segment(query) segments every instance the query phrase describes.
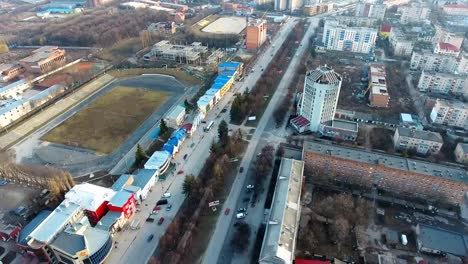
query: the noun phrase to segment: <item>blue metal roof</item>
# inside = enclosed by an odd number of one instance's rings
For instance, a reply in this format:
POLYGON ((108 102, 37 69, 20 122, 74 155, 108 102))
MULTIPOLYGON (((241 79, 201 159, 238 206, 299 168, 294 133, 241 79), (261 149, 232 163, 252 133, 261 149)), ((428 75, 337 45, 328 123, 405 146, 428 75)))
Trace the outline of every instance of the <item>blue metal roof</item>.
POLYGON ((118 178, 112 186, 111 188, 115 191, 121 191, 125 186, 125 185, 132 176, 133 178, 133 175, 127 174, 123 174, 118 178))
POLYGON ((131 197, 132 193, 125 191, 118 191, 112 198, 109 202, 112 206, 121 207, 123 207, 130 197, 131 197))
POLYGON ((163 147, 163 150, 166 151, 172 155, 174 152, 174 146, 170 144, 166 143, 163 147))
POLYGON ((219 65, 219 67, 239 67, 241 63, 240 62, 236 62, 232 61, 234 62, 224 62, 219 65))
POLYGON ((152 178, 156 176, 157 172, 157 170, 154 170, 142 169, 138 171, 134 178, 135 179, 132 185, 139 187, 142 189, 144 189, 144 188, 152 178))
POLYGON ((179 141, 185 138, 187 133, 184 129, 180 128, 181 129, 176 130, 173 134, 172 136, 177 138, 179 141))
POLYGON ((179 142, 178 138, 174 137, 171 137, 167 142, 167 144, 175 146, 179 146, 179 142))
POLYGON ((26 80, 20 80, 15 82, 0 88, 0 93, 5 92, 12 89, 16 88, 18 86, 26 84, 26 80))
POLYGON ((26 246, 29 244, 27 244, 27 240, 26 238, 44 221, 52 212, 48 210, 43 210, 23 228, 20 232, 17 240, 19 244, 26 246))
POLYGON ((228 76, 231 77, 235 75, 236 73, 236 71, 232 70, 225 70, 221 72, 220 75, 224 76, 228 76))
POLYGON ((213 89, 218 90, 224 87, 224 85, 220 83, 214 83, 211 87, 210 89, 213 89))

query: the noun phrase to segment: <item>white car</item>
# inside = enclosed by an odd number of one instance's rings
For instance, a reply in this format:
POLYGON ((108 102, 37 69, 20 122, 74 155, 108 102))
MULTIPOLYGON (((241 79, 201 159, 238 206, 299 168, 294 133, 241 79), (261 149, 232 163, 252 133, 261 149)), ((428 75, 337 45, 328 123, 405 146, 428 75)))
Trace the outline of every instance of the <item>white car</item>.
POLYGON ((171 194, 169 193, 165 193, 161 196, 164 198, 168 198, 171 197, 171 194))
POLYGON ((246 188, 249 189, 253 189, 254 187, 254 185, 247 185, 246 188))
POLYGON ((244 213, 238 213, 236 216, 237 219, 242 219, 246 217, 246 214, 244 213))

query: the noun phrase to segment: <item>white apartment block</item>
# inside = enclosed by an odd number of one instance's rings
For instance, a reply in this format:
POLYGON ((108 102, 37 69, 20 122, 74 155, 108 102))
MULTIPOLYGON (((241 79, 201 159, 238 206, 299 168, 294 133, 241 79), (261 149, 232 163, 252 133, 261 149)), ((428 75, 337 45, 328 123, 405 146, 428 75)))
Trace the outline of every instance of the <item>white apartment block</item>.
POLYGON ((413 39, 412 39, 407 36, 399 29, 395 27, 393 27, 390 34, 389 39, 390 45, 391 45, 394 52, 394 55, 399 56, 407 57, 411 56, 414 46, 413 39))
POLYGON ((375 45, 376 38, 378 33, 376 29, 363 27, 348 27, 344 25, 340 25, 338 21, 334 20, 326 20, 324 28, 324 32, 322 40, 325 48, 331 50, 347 51, 361 53, 368 53, 372 51, 375 45))
POLYGON ((458 66, 458 61, 456 57, 451 56, 447 56, 439 54, 435 54, 428 50, 424 50, 420 51, 414 51, 411 57, 410 70, 424 71, 447 72, 452 72, 456 70, 458 66))
POLYGON ((382 20, 384 19, 386 9, 386 5, 385 4, 371 3, 360 2, 356 4, 355 16, 361 17, 365 17, 374 18, 382 20))
POLYGON ((415 130, 408 128, 400 127, 396 129, 393 139, 394 147, 399 150, 414 150, 420 154, 435 154, 439 152, 443 144, 443 140, 440 134, 435 132, 415 130))
POLYGON ((462 74, 468 74, 468 53, 464 52, 463 51, 458 60, 458 61, 456 69, 457 73, 462 74))
POLYGON ((420 5, 422 4, 416 3, 412 3, 411 5, 407 6, 403 6, 399 7, 398 11, 401 13, 400 22, 403 24, 415 23, 419 23, 424 22, 424 21, 429 19, 430 13, 431 12, 430 8, 420 5))
POLYGON ((274 10, 277 11, 282 11, 286 10, 287 6, 287 0, 275 0, 274 3, 274 10))
POLYGON ((373 27, 378 25, 379 21, 379 19, 370 17, 366 17, 346 16, 333 16, 333 18, 341 24, 353 27, 373 27))
POLYGON ((439 99, 438 98, 430 114, 430 118, 433 124, 445 125, 455 127, 460 127, 468 130, 468 104, 458 101, 450 101, 439 99))
POLYGON ((428 71, 423 71, 420 77, 417 87, 422 92, 436 93, 447 94, 461 95, 468 99, 468 75, 458 75, 445 73, 441 73, 428 71))
POLYGON ((458 143, 456 147, 454 152, 456 161, 460 163, 468 164, 468 144, 466 143, 458 143))
POLYGON ((298 114, 307 119, 310 123, 309 129, 313 132, 319 131, 320 125, 324 123, 332 121, 334 118, 342 81, 341 76, 332 69, 325 65, 326 66, 321 66, 314 70, 308 72, 305 77, 304 90, 302 97, 301 107, 298 114))

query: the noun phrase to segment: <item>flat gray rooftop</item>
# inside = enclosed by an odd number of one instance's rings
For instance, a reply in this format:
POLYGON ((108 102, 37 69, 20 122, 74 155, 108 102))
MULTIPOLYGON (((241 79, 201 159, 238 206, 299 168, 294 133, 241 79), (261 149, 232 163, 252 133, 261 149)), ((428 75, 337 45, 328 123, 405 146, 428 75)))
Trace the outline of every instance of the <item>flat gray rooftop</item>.
POLYGON ((467 241, 468 237, 460 233, 455 232, 447 230, 437 228, 425 225, 420 225, 420 231, 418 239, 422 246, 431 249, 439 250, 441 251, 459 256, 468 256, 467 241))
POLYGON ((333 127, 345 130, 354 131, 358 132, 358 123, 349 121, 336 119, 332 121, 332 127, 333 127))
POLYGON ((291 159, 283 158, 280 166, 269 218, 269 222, 266 228, 265 234, 259 259, 259 263, 278 263, 277 260, 284 260, 280 263, 292 263, 294 256, 295 243, 298 225, 298 221, 300 217, 300 198, 303 174, 304 162, 291 159))
POLYGON ((339 158, 352 160, 372 164, 380 165, 391 168, 423 174, 447 179, 464 183, 468 183, 468 173, 463 169, 459 167, 442 165, 413 159, 403 158, 403 157, 368 151, 353 148, 310 141, 305 141, 303 151, 307 151, 339 158))

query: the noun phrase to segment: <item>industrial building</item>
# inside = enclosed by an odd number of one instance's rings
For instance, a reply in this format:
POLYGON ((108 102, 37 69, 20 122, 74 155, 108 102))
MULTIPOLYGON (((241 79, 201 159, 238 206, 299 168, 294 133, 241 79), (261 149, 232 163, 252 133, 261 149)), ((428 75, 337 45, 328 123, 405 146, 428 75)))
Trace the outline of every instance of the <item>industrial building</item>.
POLYGON ((262 19, 250 19, 247 26, 246 41, 246 48, 250 50, 254 50, 262 46, 265 41, 266 41, 267 37, 267 21, 262 19))
POLYGON ((178 45, 172 44, 167 40, 162 40, 154 45, 151 51, 144 55, 144 60, 151 60, 152 57, 156 57, 164 60, 180 62, 181 63, 189 63, 191 64, 196 63, 200 63, 202 55, 208 51, 208 47, 203 46, 200 42, 195 42, 189 45, 178 45))
POLYGON ((455 74, 447 73, 442 73, 431 71, 423 71, 419 79, 417 87, 418 87, 419 91, 424 92, 446 94, 461 95, 468 99, 468 76, 466 75, 455 74))
POLYGON ((7 82, 18 76, 22 73, 24 72, 24 68, 21 65, 17 64, 0 64, 0 82, 7 82))
POLYGON ((383 20, 384 16, 385 16, 386 6, 385 4, 375 3, 361 2, 356 3, 355 16, 360 17, 365 17, 374 18, 378 19, 383 20))
POLYGON ((272 201, 272 206, 269 213, 264 237, 261 249, 258 263, 263 264, 275 264, 277 263, 292 264, 295 257, 296 238, 298 230, 301 210, 301 192, 304 166, 304 162, 292 159, 282 158, 279 170, 272 201))
POLYGON ((429 154, 435 154, 439 153, 442 147, 443 143, 443 138, 439 133, 428 131, 415 130, 410 128, 398 127, 395 132, 393 139, 394 148, 400 150, 406 151, 407 150, 411 151, 413 150, 420 154, 424 155, 429 154))
POLYGON ((436 124, 443 125, 468 129, 468 104, 464 103, 460 101, 450 101, 441 99, 437 99, 437 100, 431 111, 430 115, 430 119, 432 123, 436 124))
POLYGON ((30 73, 36 73, 41 74, 46 73, 50 71, 65 65, 66 61, 66 54, 64 49, 60 49, 56 46, 44 46, 33 51, 30 56, 24 58, 19 61, 20 65, 25 68, 26 71, 30 73))
POLYGON ((291 120, 291 124, 300 132, 307 130, 314 132, 318 132, 321 124, 331 122, 334 118, 335 113, 342 82, 342 78, 340 74, 337 73, 330 67, 326 65, 324 66, 320 66, 316 69, 308 72, 305 77, 304 87, 304 91, 302 95, 302 100, 298 112, 299 118, 303 118, 309 122, 303 126, 297 126, 295 118, 291 120))
POLYGON ((455 158, 457 162, 465 164, 468 164, 468 143, 458 143, 454 151, 455 158))
POLYGON ((381 107, 385 108, 389 107, 390 97, 387 88, 386 75, 385 68, 383 64, 374 64, 376 63, 370 65, 369 76, 369 88, 368 86, 370 106, 375 107, 381 107))
POLYGON ((397 11, 401 13, 400 19, 400 23, 404 24, 415 23, 421 23, 429 19, 430 13, 431 13, 431 9, 423 4, 418 2, 414 2, 409 5, 399 7, 397 11))
POLYGON ((303 160, 305 164, 305 176, 310 178, 312 174, 320 180, 324 180, 336 185, 336 182, 341 182, 362 188, 370 191, 375 188, 399 195, 424 199, 431 201, 443 199, 453 204, 461 204, 468 189, 468 173, 462 168, 446 166, 438 164, 375 152, 335 145, 306 141, 303 148, 303 160))
POLYGON ((374 49, 377 36, 377 30, 373 28, 359 27, 349 27, 345 25, 340 24, 337 20, 331 19, 325 20, 324 31, 322 41, 325 49, 343 51, 347 51, 361 53, 370 53, 374 49))

